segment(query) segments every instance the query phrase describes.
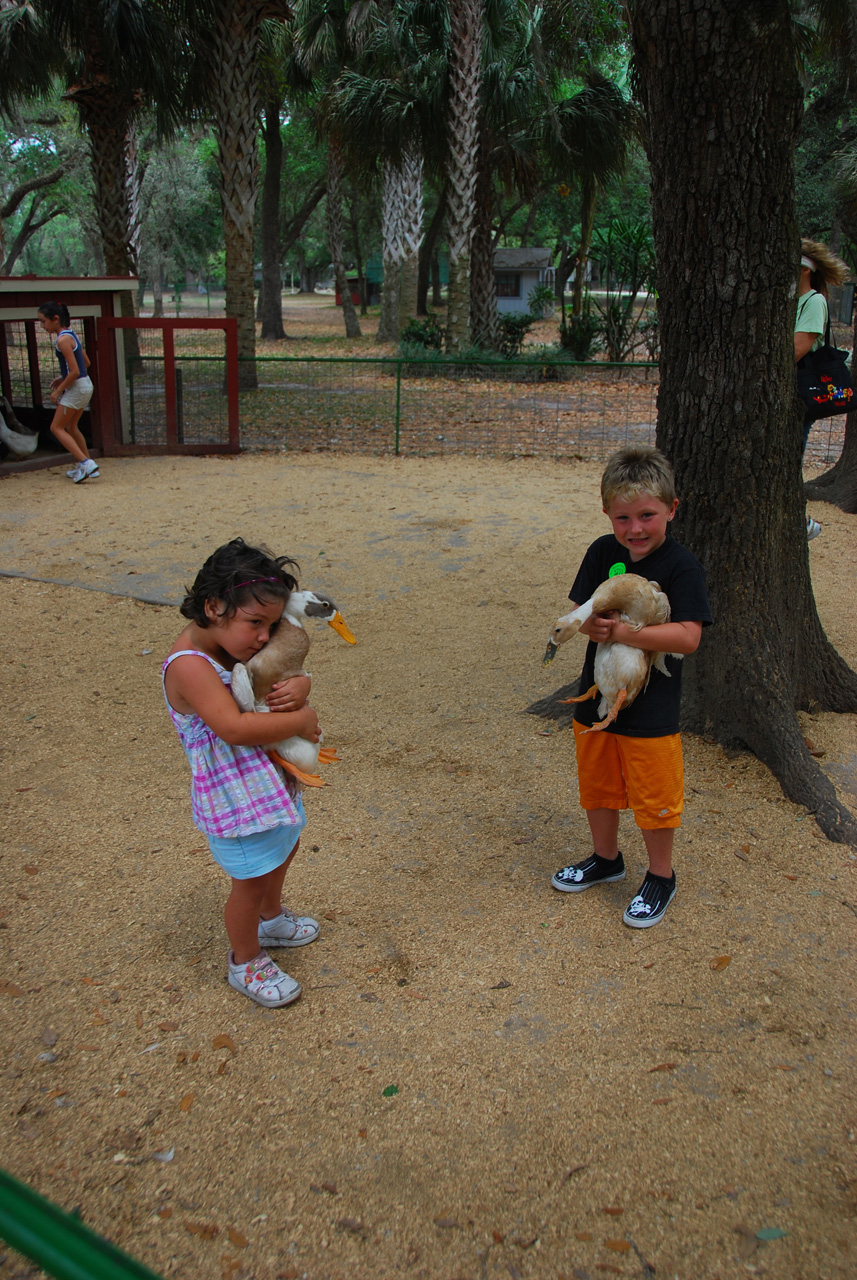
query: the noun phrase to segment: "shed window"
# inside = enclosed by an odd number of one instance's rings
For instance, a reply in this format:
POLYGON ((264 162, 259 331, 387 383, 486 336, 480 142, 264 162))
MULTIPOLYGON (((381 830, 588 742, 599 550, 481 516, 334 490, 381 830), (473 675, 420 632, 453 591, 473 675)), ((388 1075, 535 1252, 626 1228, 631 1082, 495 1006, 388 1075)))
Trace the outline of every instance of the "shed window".
POLYGON ((521 297, 520 282, 521 278, 519 273, 507 272, 497 272, 495 275, 497 296, 504 298, 517 298, 521 297))

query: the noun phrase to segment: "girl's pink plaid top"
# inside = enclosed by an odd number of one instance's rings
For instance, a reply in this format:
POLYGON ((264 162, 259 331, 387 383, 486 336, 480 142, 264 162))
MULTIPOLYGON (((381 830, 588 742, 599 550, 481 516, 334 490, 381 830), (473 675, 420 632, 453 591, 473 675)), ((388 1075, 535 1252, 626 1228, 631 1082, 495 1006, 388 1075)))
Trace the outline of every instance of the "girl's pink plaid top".
MULTIPOLYGON (((191 793, 193 822, 207 836, 238 837, 284 825, 299 825, 301 821, 293 798, 286 785, 283 775, 260 746, 227 745, 196 713, 178 713, 170 704, 163 688, 168 710, 190 764, 192 776, 191 793)), ((162 666, 162 687, 167 669, 174 658, 190 654, 202 657, 211 663, 225 686, 231 687, 231 673, 202 651, 187 650, 170 655, 162 666)))

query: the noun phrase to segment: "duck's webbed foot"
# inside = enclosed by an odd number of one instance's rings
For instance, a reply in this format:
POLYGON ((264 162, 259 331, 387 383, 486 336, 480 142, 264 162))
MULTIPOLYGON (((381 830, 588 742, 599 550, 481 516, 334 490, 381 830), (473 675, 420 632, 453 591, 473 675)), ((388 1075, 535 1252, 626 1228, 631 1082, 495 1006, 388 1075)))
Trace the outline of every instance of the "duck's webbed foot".
POLYGON ((324 763, 339 762, 340 758, 337 753, 335 748, 328 748, 322 747, 318 753, 319 760, 324 763))
POLYGON ((619 712, 627 699, 627 689, 620 690, 616 701, 606 717, 601 722, 597 723, 582 731, 584 733, 602 730, 615 721, 619 712))
POLYGON ((306 773, 293 763, 286 760, 275 751, 271 750, 267 753, 270 759, 306 786, 317 787, 328 785, 319 775, 306 773))
POLYGON ((598 688, 597 684, 593 684, 587 692, 581 695, 560 700, 561 703, 566 704, 582 702, 595 697, 598 692, 598 688))

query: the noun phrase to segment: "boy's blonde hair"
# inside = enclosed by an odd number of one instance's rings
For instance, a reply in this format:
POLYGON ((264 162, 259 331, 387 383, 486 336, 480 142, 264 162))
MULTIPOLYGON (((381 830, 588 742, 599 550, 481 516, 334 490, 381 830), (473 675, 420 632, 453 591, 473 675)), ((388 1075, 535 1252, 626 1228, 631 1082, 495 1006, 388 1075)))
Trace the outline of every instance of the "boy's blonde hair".
POLYGON ((656 447, 644 445, 630 445, 616 452, 609 459, 602 476, 601 493, 603 506, 607 509, 614 499, 630 501, 644 494, 655 498, 670 506, 676 497, 674 472, 670 462, 656 447))

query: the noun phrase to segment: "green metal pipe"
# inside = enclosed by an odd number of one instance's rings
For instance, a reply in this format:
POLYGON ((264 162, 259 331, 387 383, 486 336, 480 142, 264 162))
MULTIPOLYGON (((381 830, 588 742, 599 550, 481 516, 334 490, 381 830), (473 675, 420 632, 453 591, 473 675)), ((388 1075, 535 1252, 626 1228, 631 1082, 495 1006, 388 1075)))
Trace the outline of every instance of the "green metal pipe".
POLYGON ((398 360, 396 370, 396 399, 395 422, 395 438, 394 453, 397 457, 400 452, 400 434, 401 412, 401 360, 398 360))
POLYGON ((156 1274, 92 1231, 81 1222, 0 1169, 0 1238, 58 1280, 161 1280, 156 1274))

